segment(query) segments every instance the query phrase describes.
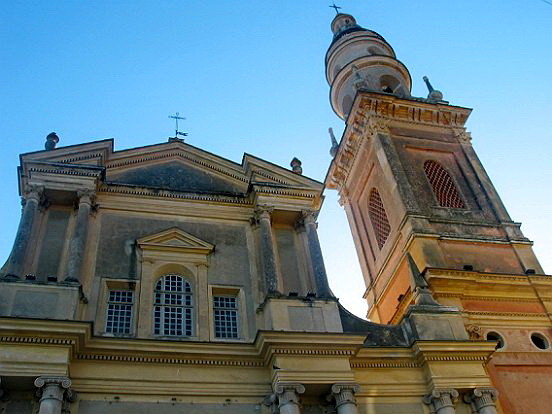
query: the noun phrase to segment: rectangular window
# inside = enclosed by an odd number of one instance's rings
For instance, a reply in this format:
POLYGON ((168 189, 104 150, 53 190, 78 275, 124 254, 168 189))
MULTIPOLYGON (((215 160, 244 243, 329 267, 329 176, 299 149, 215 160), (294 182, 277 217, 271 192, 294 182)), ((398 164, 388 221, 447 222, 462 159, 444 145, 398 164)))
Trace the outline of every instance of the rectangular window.
POLYGON ((217 296, 213 296, 214 320, 215 336, 216 338, 231 339, 239 339, 238 319, 239 317, 238 310, 238 301, 236 296, 219 295, 217 296))
POLYGON ((130 334, 131 332, 132 317, 133 297, 133 291, 127 290, 109 290, 107 307, 106 328, 106 333, 119 334, 130 334))

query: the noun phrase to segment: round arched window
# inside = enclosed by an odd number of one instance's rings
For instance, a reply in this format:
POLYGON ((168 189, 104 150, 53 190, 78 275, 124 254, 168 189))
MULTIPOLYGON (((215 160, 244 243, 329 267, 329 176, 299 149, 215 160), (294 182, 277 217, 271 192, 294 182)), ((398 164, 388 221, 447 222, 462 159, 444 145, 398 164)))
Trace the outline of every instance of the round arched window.
POLYGON ((193 306, 192 289, 191 284, 179 275, 173 274, 169 274, 161 277, 156 284, 154 295, 154 334, 166 336, 192 336, 193 330, 193 306))
POLYGON ((538 348, 542 350, 544 350, 549 349, 550 345, 550 344, 547 338, 543 335, 539 333, 534 333, 532 334, 531 335, 531 340, 534 345, 538 348))
POLYGON ((497 343, 495 349, 498 350, 503 348, 505 344, 504 340, 502 336, 496 332, 488 332, 486 335, 486 339, 490 341, 496 341, 497 343))

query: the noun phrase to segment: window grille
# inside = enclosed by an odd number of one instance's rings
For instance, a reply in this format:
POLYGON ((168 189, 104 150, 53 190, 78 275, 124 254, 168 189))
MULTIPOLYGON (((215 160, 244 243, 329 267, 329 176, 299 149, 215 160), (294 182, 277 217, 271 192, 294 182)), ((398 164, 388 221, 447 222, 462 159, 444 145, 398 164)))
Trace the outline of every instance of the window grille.
POLYGON ((131 332, 133 298, 133 291, 125 290, 109 290, 107 308, 106 325, 105 332, 115 334, 130 334, 131 332))
POLYGON ((388 218, 381 198, 376 188, 372 188, 369 197, 369 207, 368 212, 379 248, 381 249, 384 245, 389 236, 391 230, 388 218))
POLYGON ((454 208, 465 208, 465 205, 449 173, 443 168, 441 164, 435 161, 429 160, 424 162, 424 171, 432 187, 434 193, 440 206, 454 208))
POLYGON ((192 336, 193 328, 193 321, 192 314, 193 310, 192 291, 191 285, 181 275, 164 275, 157 283, 155 288, 154 311, 154 334, 168 336, 192 336))
POLYGON ((239 339, 238 320, 238 301, 236 296, 213 296, 214 314, 215 338, 235 339, 239 339))

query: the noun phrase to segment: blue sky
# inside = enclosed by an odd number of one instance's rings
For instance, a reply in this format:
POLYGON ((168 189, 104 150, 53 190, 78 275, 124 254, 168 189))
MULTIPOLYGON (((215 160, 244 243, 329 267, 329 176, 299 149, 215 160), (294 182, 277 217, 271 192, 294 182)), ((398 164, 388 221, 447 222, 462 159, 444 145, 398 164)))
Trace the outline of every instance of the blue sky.
MULTIPOLYGON (((243 1, 55 1, 7 1, 0 3, 0 82, 0 129, 3 133, 0 173, 4 194, 0 201, 1 226, 0 261, 8 256, 19 219, 20 206, 17 194, 16 169, 19 154, 43 148, 44 138, 51 130, 59 133, 61 146, 114 137, 117 150, 165 141, 173 132, 173 124, 166 116, 177 111, 188 118, 181 127, 190 133, 187 142, 238 162, 245 151, 287 167, 294 155, 303 161, 304 174, 322 181, 330 161, 327 128, 331 126, 339 137, 344 123, 332 113, 328 100, 328 88, 324 75, 324 55, 331 41, 330 21, 335 13, 326 1, 243 1)), ((425 74, 452 104, 475 108, 467 126, 473 136, 473 144, 514 220, 523 222, 522 231, 535 242, 535 249, 546 271, 552 274, 552 190, 551 141, 552 53, 552 7, 542 0, 382 1, 341 1, 342 10, 356 16, 358 23, 383 35, 408 67, 413 79, 413 96, 427 95, 422 79, 425 74)), ((364 314, 363 284, 345 216, 333 191, 329 191, 319 221, 319 232, 332 287, 341 299, 356 314, 364 314)))

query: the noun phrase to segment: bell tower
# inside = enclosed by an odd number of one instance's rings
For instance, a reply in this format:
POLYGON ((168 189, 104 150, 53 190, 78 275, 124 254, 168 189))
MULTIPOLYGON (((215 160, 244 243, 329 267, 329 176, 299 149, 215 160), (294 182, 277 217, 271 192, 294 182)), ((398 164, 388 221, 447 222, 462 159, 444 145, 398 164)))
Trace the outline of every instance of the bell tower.
MULTIPOLYGON (((519 223, 513 222, 471 145, 471 137, 464 127, 472 109, 450 105, 425 77, 429 92, 426 98, 411 96, 411 77, 405 65, 398 60, 392 47, 376 32, 360 27, 350 14, 338 14, 331 24, 333 40, 326 55, 326 75, 330 88, 330 102, 336 114, 346 122, 345 130, 328 171, 325 186, 338 190, 351 227, 366 286, 365 296, 369 305, 368 317, 375 322, 394 323, 401 319, 409 305, 419 300, 416 282, 420 273, 427 279, 454 272, 458 277, 483 273, 517 275, 542 274, 542 269, 532 250, 532 243, 522 234, 519 223)), ((460 305, 459 300, 444 295, 437 298, 443 305, 460 305)))

